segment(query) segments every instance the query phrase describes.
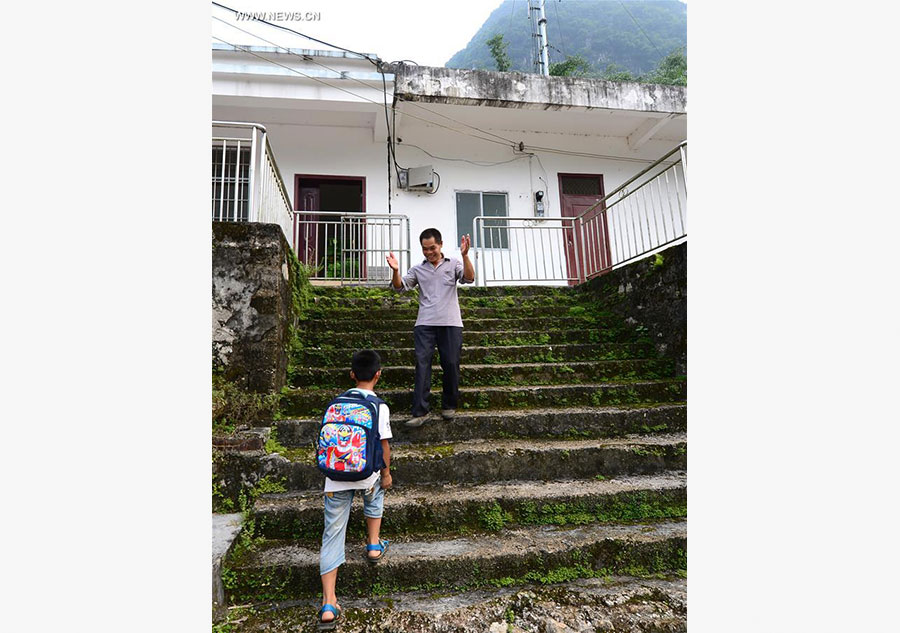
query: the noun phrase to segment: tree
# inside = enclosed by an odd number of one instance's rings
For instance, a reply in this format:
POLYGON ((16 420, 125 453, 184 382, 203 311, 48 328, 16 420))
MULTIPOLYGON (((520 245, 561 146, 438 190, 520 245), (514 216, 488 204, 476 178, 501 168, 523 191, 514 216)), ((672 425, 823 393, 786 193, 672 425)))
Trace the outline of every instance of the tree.
POLYGON ((511 66, 511 61, 507 53, 508 43, 505 42, 502 34, 496 34, 487 41, 490 52, 496 64, 498 72, 508 71, 511 66))
POLYGON ((606 69, 601 73, 600 78, 610 81, 624 82, 627 81, 638 81, 638 78, 634 77, 630 71, 611 63, 607 65, 606 69))
POLYGON ((642 78, 642 82, 684 86, 687 86, 687 61, 680 49, 671 53, 660 61, 657 67, 651 72, 642 78))
POLYGON ((568 56, 564 61, 554 64, 550 64, 549 75, 554 76, 584 76, 590 72, 590 64, 585 58, 580 55, 568 56))

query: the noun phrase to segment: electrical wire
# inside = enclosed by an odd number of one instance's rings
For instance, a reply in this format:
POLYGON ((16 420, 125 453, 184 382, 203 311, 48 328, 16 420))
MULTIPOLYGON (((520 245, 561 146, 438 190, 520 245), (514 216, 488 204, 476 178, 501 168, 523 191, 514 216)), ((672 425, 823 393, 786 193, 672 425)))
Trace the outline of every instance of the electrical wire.
MULTIPOLYGON (((289 28, 266 21, 259 18, 253 18, 258 22, 292 33, 309 40, 334 48, 357 55, 368 60, 375 65, 381 59, 376 56, 375 61, 367 54, 361 53, 317 39, 289 28)), ((219 3, 212 0, 212 4, 221 8, 231 11, 237 15, 243 13, 225 5, 219 3)))
MULTIPOLYGON (((236 49, 247 53, 262 60, 285 69, 329 87, 351 95, 357 98, 379 106, 385 105, 315 77, 310 76, 295 69, 264 57, 251 51, 246 47, 234 44, 220 38, 212 36, 217 40, 236 49)), ((561 154, 603 159, 627 161, 652 164, 653 160, 595 154, 527 145, 519 142, 519 151, 523 152, 527 149, 561 154)), ((409 113, 402 113, 412 118, 480 140, 509 147, 515 151, 514 147, 501 142, 471 134, 409 113)))
MULTIPOLYGON (((223 39, 213 36, 217 40, 236 49, 247 53, 264 61, 288 70, 308 79, 312 80, 360 99, 376 105, 390 107, 396 114, 396 108, 392 106, 386 106, 386 82, 382 71, 382 77, 385 87, 381 91, 385 96, 385 103, 379 103, 373 100, 315 77, 305 74, 298 70, 262 56, 244 47, 229 42, 223 39)), ((504 137, 491 133, 423 107, 416 103, 397 97, 400 101, 413 105, 428 112, 506 141, 505 143, 476 135, 406 112, 405 115, 423 122, 471 137, 480 140, 506 146, 512 147, 514 152, 516 143, 504 137)), ((522 152, 526 149, 568 155, 602 159, 615 160, 644 163, 654 162, 652 160, 635 158, 596 154, 536 146, 526 145, 519 143, 522 152)), ((313 60, 309 56, 300 55, 284 47, 213 16, 217 20, 234 28, 279 48, 286 50, 290 54, 296 56, 339 74, 336 70, 313 60)), ((353 53, 372 61, 369 57, 351 50, 342 48, 314 38, 307 38, 321 43, 353 53)), ((292 32, 305 37, 309 37, 290 29, 259 20, 262 23, 292 32)), ((354 78, 349 78, 374 91, 378 89, 354 78)), ((395 152, 392 143, 391 150, 395 166, 397 166, 395 152)), ((213 1, 214 4, 237 13, 237 11, 213 1)))
MULTIPOLYGON (((212 15, 215 20, 258 39, 284 51, 289 54, 326 69, 340 75, 341 72, 306 55, 299 54, 287 48, 212 15)), ((402 101, 428 113, 454 122, 487 135, 494 137, 512 145, 516 143, 515 141, 471 125, 425 107, 413 101, 406 100, 393 94, 398 101, 402 101)), ((346 78, 370 89, 378 91, 379 89, 353 77, 346 78)), ((384 74, 381 61, 376 65, 384 80, 384 74)), ((387 98, 386 84, 383 80, 384 87, 381 91, 387 98)))
MULTIPOLYGON (((306 74, 294 68, 284 65, 255 53, 248 48, 243 46, 234 44, 218 37, 213 36, 214 39, 232 47, 267 62, 334 89, 348 94, 362 100, 379 106, 383 106, 383 104, 358 94, 315 77, 306 74)), ((506 143, 468 133, 464 131, 438 123, 438 122, 420 117, 406 111, 405 115, 432 125, 453 131, 482 141, 489 142, 511 148, 511 144, 506 143)))
POLYGON ((481 167, 487 167, 505 164, 519 160, 526 157, 524 155, 515 157, 509 160, 496 162, 480 161, 475 161, 459 158, 453 158, 438 156, 432 154, 426 150, 416 145, 409 143, 399 143, 400 147, 411 147, 421 151, 433 159, 440 160, 469 163, 481 167))
POLYGON ((438 178, 438 184, 433 191, 425 192, 430 195, 434 195, 438 190, 440 188, 441 180, 440 174, 435 170, 433 170, 433 172, 438 178))
POLYGON ((629 16, 638 28, 644 35, 660 56, 663 57, 662 53, 649 36, 643 29, 621 0, 619 0, 619 3, 629 16))
MULTIPOLYGON (((553 4, 556 15, 557 33, 559 36, 560 45, 565 49, 564 40, 561 31, 561 22, 559 17, 558 6, 560 0, 557 0, 557 2, 553 4)), ((568 56, 564 51, 559 51, 563 56, 563 62, 568 56)))
POLYGON ((566 150, 561 150, 553 148, 525 145, 521 151, 528 150, 541 151, 549 153, 554 153, 558 154, 610 160, 644 163, 651 163, 655 162, 654 160, 629 157, 596 154, 585 152, 566 150))
MULTIPOLYGON (((392 203, 392 169, 391 169, 393 150, 392 143, 391 129, 388 117, 388 111, 386 87, 386 79, 382 71, 382 81, 385 86, 384 95, 384 100, 386 127, 388 134, 386 141, 387 145, 387 175, 388 197, 388 214, 390 215, 392 211, 391 205, 392 203)), ((394 168, 396 169, 396 162, 394 159, 394 168)), ((399 171, 397 174, 399 182, 399 171)))

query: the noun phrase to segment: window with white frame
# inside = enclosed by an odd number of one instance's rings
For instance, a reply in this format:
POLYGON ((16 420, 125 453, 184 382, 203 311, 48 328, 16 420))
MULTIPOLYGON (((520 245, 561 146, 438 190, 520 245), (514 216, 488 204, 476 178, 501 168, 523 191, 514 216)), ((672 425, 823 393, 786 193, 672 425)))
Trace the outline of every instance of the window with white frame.
MULTIPOLYGON (((474 218, 481 215, 488 216, 508 217, 507 194, 498 192, 478 192, 456 191, 457 220, 457 237, 472 233, 474 218)), ((484 220, 484 242, 486 248, 509 249, 508 221, 504 220, 484 220)), ((473 234, 472 239, 472 245, 476 247, 480 246, 481 235, 473 234)))

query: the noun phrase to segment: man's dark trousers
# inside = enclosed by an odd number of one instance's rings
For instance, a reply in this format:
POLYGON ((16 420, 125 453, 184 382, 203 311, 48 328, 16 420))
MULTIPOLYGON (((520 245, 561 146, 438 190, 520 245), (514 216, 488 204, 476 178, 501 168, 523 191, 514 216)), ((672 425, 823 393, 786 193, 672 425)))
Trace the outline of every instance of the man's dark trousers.
POLYGON ((432 357, 436 346, 438 350, 443 376, 442 409, 457 409, 460 368, 460 360, 462 345, 462 327, 446 326, 431 326, 423 325, 414 327, 414 334, 416 361, 415 385, 412 408, 413 417, 426 415, 430 409, 428 399, 430 393, 432 372, 432 357))

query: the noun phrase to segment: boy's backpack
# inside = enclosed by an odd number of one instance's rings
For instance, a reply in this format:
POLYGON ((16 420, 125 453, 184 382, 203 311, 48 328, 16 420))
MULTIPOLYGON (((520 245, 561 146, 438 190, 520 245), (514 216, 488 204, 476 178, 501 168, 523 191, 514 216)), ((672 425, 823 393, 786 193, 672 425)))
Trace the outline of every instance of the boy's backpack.
POLYGON ((327 407, 321 423, 316 449, 317 467, 329 478, 336 481, 362 481, 384 466, 379 430, 379 410, 383 400, 375 396, 363 394, 355 390, 350 390, 336 397, 327 407))

